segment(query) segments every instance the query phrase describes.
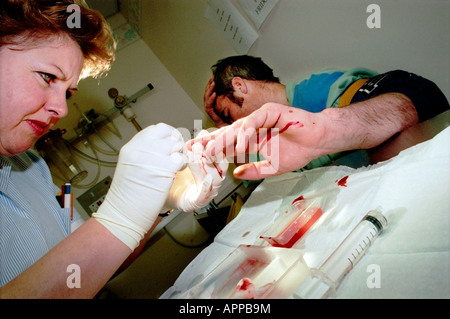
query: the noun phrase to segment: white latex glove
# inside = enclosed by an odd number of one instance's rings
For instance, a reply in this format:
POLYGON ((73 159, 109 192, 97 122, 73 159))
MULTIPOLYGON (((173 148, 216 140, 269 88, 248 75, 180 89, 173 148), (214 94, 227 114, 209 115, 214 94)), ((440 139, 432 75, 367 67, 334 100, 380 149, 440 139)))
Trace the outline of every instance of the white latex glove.
POLYGON ((164 205, 176 174, 180 170, 186 165, 185 143, 179 131, 168 125, 162 123, 148 127, 137 134, 121 149, 113 180, 104 202, 92 216, 101 223, 132 250, 138 246, 140 241, 153 224, 164 205))
MULTIPOLYGON (((165 206, 167 208, 174 208, 180 211, 191 212, 204 207, 217 196, 219 190, 225 178, 228 167, 228 162, 224 156, 219 156, 215 159, 207 158, 204 153, 204 148, 201 143, 197 143, 192 146, 192 152, 188 152, 188 166, 184 170, 177 173, 165 206)), ((208 132, 202 131, 198 135, 208 132)))

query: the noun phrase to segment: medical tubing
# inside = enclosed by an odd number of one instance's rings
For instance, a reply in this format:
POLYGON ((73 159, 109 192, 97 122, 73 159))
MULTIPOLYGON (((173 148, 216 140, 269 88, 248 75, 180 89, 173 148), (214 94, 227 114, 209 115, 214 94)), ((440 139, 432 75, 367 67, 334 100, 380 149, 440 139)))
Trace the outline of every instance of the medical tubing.
POLYGON ((79 155, 85 159, 87 157, 97 165, 97 172, 95 178, 89 183, 84 185, 78 184, 80 183, 72 185, 77 188, 84 189, 88 189, 96 185, 101 175, 101 167, 102 163, 105 166, 109 164, 109 166, 116 166, 116 163, 111 163, 100 160, 97 153, 88 138, 86 141, 94 154, 95 158, 90 156, 83 152, 78 149, 69 142, 65 140, 64 141, 66 145, 72 149, 79 155))
POLYGON ((90 143, 89 139, 86 139, 87 142, 91 148, 97 160, 97 172, 95 177, 90 183, 82 185, 80 184, 75 184, 74 186, 81 189, 89 189, 97 184, 101 174, 101 166, 99 161, 97 152, 95 150, 92 146, 91 141, 90 143))
POLYGON ((343 278, 359 261, 362 257, 367 249, 383 230, 387 225, 387 221, 380 211, 376 210, 369 212, 363 219, 328 258, 319 268, 318 270, 314 270, 315 276, 319 277, 334 290, 337 289, 343 278))
MULTIPOLYGON (((101 160, 97 157, 93 157, 80 150, 69 142, 67 142, 67 145, 72 149, 79 155, 84 158, 84 159, 92 162, 96 164, 100 164, 104 166, 114 167, 117 165, 117 161, 113 162, 112 162, 101 160)), ((93 148, 90 145, 91 149, 93 148)), ((90 143, 89 140, 88 143, 90 143)))
POLYGON ((97 136, 112 150, 112 152, 104 150, 98 146, 94 143, 91 143, 93 147, 94 147, 100 152, 106 155, 113 156, 118 156, 119 154, 119 150, 116 149, 112 144, 108 142, 106 138, 94 127, 94 131, 97 136))

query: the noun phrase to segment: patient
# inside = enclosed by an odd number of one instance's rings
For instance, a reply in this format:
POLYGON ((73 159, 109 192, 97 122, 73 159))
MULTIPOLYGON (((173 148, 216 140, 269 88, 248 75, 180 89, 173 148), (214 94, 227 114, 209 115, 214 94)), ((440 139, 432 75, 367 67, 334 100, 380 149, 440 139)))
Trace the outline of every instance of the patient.
MULTIPOLYGON (((356 68, 344 71, 332 69, 327 69, 315 74, 304 80, 282 84, 278 78, 274 76, 273 70, 258 57, 243 55, 228 57, 217 62, 212 68, 213 75, 206 87, 204 95, 204 109, 214 122, 216 127, 222 127, 250 114, 266 103, 271 102, 297 107, 315 113, 331 107, 343 107, 364 100, 372 99, 370 103, 378 103, 378 95, 393 93, 401 93, 396 95, 388 95, 387 100, 400 101, 399 95, 403 95, 403 104, 412 103, 415 107, 419 121, 424 121, 448 109, 448 103, 445 96, 433 82, 414 74, 400 70, 392 71, 379 75, 375 72, 364 68, 356 68)), ((413 120, 417 116, 410 114, 413 120)))
POLYGON ((217 126, 225 128, 203 137, 203 140, 216 139, 206 150, 212 155, 224 146, 230 155, 230 147, 234 140, 224 141, 218 137, 237 136, 236 154, 257 152, 264 156, 264 161, 240 166, 235 171, 235 177, 251 180, 292 171, 308 166, 312 168, 330 163, 319 159, 329 155, 351 150, 370 149, 384 142, 394 135, 415 124, 431 118, 449 109, 449 104, 445 96, 433 82, 411 73, 399 70, 393 71, 378 75, 370 70, 358 69, 347 71, 332 70, 312 75, 309 79, 296 83, 282 84, 273 74, 271 69, 258 58, 247 56, 237 56, 220 60, 212 69, 214 74, 207 85, 204 98, 205 109, 217 126), (280 153, 276 154, 268 154, 270 143, 263 143, 263 139, 260 135, 258 145, 248 145, 243 142, 249 128, 256 130, 262 128, 279 128, 280 153), (264 166, 269 174, 260 172, 264 166), (274 160, 279 166, 275 167, 274 160))

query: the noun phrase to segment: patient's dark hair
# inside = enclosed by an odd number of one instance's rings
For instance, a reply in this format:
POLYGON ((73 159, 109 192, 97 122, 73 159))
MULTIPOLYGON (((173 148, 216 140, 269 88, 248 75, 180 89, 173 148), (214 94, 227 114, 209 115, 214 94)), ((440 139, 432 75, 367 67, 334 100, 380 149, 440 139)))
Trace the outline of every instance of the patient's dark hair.
POLYGON ((216 96, 223 95, 232 96, 233 92, 232 81, 233 77, 240 77, 244 79, 280 83, 279 79, 273 75, 273 70, 263 62, 261 58, 245 55, 238 56, 231 56, 218 61, 216 64, 211 67, 214 77, 216 96))

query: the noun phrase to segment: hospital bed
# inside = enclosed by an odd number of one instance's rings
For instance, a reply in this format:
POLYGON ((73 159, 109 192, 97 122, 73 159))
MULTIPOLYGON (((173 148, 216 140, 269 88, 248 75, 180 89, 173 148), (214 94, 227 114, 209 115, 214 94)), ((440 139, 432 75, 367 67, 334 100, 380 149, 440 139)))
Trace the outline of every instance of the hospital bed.
POLYGON ((266 284, 260 280, 268 293, 255 296, 273 298, 450 298, 450 129, 450 110, 432 119, 410 128, 371 152, 370 157, 373 164, 356 169, 344 166, 332 166, 267 178, 253 191, 239 213, 185 269, 172 286, 160 298, 252 298, 256 295, 238 294, 244 279, 258 280, 258 274, 263 273, 266 284), (387 222, 356 259, 349 260, 344 253, 338 256, 339 261, 350 265, 339 282, 329 283, 320 276, 320 269, 336 252, 366 217, 368 212, 378 211, 387 222), (279 224, 282 219, 287 226, 285 214, 300 197, 307 207, 320 208, 321 212, 301 237, 291 246, 275 247, 262 237, 268 234, 279 235, 279 224), (275 267, 270 271, 255 273, 249 260, 261 258, 257 267, 275 267), (256 256, 248 251, 259 251, 256 256), (319 282, 310 289, 313 281, 319 282))

